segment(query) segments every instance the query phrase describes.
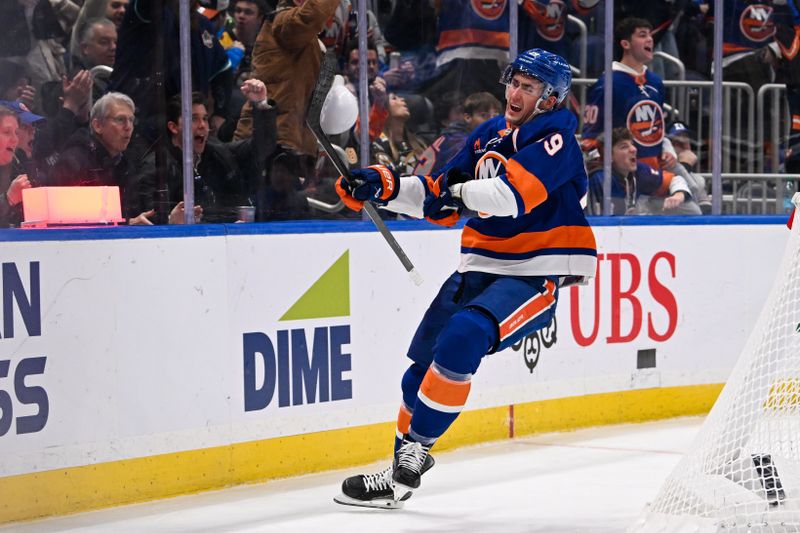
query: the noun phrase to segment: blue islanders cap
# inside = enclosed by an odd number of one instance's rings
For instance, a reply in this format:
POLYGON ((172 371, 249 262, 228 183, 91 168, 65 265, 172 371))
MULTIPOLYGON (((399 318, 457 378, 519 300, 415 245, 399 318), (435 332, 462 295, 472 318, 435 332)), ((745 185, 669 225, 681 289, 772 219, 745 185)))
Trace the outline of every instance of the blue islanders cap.
POLYGON ((45 120, 45 117, 32 113, 25 104, 15 101, 0 100, 0 106, 6 107, 16 112, 20 121, 25 124, 33 124, 45 120))
POLYGON ((674 137, 683 136, 690 137, 693 135, 693 131, 686 126, 683 122, 674 122, 667 132, 667 137, 674 137))

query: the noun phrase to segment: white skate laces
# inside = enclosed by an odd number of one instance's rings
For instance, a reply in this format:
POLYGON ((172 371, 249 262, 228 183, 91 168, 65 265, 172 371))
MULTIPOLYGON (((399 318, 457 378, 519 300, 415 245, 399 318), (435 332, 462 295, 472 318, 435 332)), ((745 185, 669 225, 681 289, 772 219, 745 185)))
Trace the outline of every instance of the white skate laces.
POLYGON ((393 470, 391 466, 382 471, 374 474, 363 475, 364 484, 367 491, 376 491, 393 490, 394 483, 392 479, 392 474, 393 470))
POLYGON ((418 442, 404 442, 398 453, 398 466, 409 470, 417 474, 420 474, 426 457, 428 453, 428 449, 424 447, 418 442))

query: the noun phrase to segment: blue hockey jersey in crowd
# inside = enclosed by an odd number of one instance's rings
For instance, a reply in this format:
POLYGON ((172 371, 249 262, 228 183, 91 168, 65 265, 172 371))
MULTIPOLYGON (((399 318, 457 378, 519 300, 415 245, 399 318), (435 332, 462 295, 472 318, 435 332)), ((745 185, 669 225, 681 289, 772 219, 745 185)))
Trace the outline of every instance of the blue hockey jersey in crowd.
MULTIPOLYGON (((583 213, 581 200, 587 192, 588 182, 580 147, 575 137, 577 120, 567 109, 541 114, 519 128, 511 128, 502 115, 492 118, 474 130, 463 148, 443 169, 443 173, 454 167, 472 175, 476 180, 495 179, 505 195, 509 189, 516 203, 515 213, 510 216, 482 216, 468 219, 462 234, 459 272, 476 271, 500 274, 534 276, 549 275, 593 277, 596 271, 596 245, 593 233, 583 213)), ((464 197, 467 202, 466 183, 464 197)))
MULTIPOLYGON (((622 63, 613 62, 613 127, 626 127, 632 134, 637 150, 637 159, 655 169, 660 167, 660 158, 662 151, 662 144, 665 134, 665 120, 663 110, 665 92, 662 80, 648 69, 641 76, 622 63)), ((584 115, 583 139, 589 140, 597 138, 603 132, 605 77, 604 73, 589 90, 584 115)))
POLYGON ((494 59, 508 62, 508 51, 510 42, 508 4, 508 0, 447 0, 439 3, 437 18, 437 67, 455 59, 494 59))

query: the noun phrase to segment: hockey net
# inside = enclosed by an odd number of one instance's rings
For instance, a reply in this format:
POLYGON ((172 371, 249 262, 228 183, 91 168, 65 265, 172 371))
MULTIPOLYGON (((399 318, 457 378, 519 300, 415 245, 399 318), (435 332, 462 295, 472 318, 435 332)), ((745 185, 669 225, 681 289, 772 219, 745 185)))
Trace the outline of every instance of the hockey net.
MULTIPOLYGON (((795 213, 793 228, 774 284, 754 329, 724 388, 689 451, 667 479, 656 497, 629 532, 645 533, 666 532, 736 532, 747 533, 800 531, 800 221, 795 213)), ((794 202, 800 201, 800 194, 795 194, 794 202)))

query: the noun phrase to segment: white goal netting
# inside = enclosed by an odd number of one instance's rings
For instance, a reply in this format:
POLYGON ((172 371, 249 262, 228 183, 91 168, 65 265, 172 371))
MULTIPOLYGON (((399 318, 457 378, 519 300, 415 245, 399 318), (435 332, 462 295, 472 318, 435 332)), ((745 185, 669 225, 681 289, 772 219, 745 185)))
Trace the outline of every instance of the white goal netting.
POLYGON ((796 216, 781 266, 770 294, 751 335, 723 390, 687 454, 667 479, 656 497, 629 532, 726 532, 749 533, 774 532, 800 532, 800 222, 796 216))

